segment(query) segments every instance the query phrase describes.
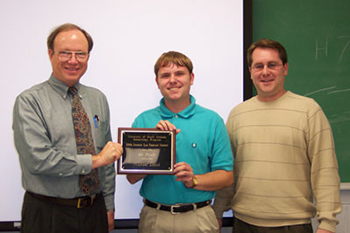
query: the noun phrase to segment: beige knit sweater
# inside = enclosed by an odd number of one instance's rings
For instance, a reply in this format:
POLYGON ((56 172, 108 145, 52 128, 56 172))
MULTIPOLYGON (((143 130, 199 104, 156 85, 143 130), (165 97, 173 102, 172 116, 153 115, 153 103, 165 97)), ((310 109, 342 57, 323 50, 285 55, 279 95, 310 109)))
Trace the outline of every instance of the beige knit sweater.
POLYGON ((316 213, 320 222, 319 228, 325 229, 335 232, 335 227, 338 222, 335 217, 341 210, 341 204, 339 192, 340 183, 332 133, 330 125, 325 115, 320 107, 313 99, 300 96, 289 91, 277 100, 272 102, 261 102, 255 97, 235 107, 231 112, 227 122, 227 126, 235 159, 234 164, 235 179, 233 187, 224 189, 217 192, 214 207, 217 217, 221 217, 224 211, 233 208, 235 217, 250 224, 258 226, 279 226, 309 223, 316 213), (315 197, 316 205, 312 204, 315 197))

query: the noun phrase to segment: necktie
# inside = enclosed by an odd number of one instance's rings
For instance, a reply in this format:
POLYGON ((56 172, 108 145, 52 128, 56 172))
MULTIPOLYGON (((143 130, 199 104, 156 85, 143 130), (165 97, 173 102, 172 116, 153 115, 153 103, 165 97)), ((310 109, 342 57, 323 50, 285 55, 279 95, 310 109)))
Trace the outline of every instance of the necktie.
MULTIPOLYGON (((72 95, 73 99, 72 100, 72 113, 75 135, 76 139, 77 151, 78 154, 90 154, 95 155, 95 151, 94 146, 89 118, 82 105, 78 94, 78 90, 74 87, 70 87, 69 91, 72 95)), ((80 175, 79 184, 81 189, 85 194, 89 195, 95 192, 99 186, 100 182, 99 181, 98 173, 97 169, 92 169, 90 174, 84 175, 80 175)))

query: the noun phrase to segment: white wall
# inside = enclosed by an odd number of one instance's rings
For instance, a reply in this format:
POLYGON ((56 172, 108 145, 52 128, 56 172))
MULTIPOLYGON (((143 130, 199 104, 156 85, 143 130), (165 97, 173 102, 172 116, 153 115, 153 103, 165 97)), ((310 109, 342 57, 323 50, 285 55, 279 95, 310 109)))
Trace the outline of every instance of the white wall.
MULTIPOLYGON (((341 189, 340 193, 342 204, 342 212, 336 217, 339 221, 339 223, 336 228, 336 233, 350 233, 350 187, 350 183, 345 183, 341 184, 341 189)), ((316 232, 318 224, 316 219, 313 219, 313 224, 314 232, 316 232)))
MULTIPOLYGON (((36 84, 47 80, 51 72, 51 68, 46 47, 46 38, 54 27, 63 23, 70 22, 80 25, 94 37, 95 45, 90 58, 89 69, 81 82, 99 88, 106 94, 110 104, 112 121, 113 137, 117 141, 117 128, 130 126, 134 118, 142 111, 157 105, 161 97, 154 81, 153 66, 157 58, 165 51, 174 50, 182 52, 191 58, 194 64, 195 81, 192 91, 199 104, 217 111, 225 120, 232 107, 243 100, 243 0, 179 0, 175 1, 165 0, 63 0, 59 1, 41 0, 24 1, 20 0, 0 0, 0 26, 2 30, 0 40, 0 64, 2 87, 0 94, 2 115, 0 123, 0 138, 2 167, 0 171, 0 182, 2 189, 0 193, 0 221, 19 221, 23 195, 18 158, 14 148, 12 136, 12 109, 15 98, 20 92, 36 84)), ((132 186, 127 183, 124 176, 117 176, 116 219, 138 218, 141 202, 138 192, 138 185, 132 186)))
POLYGON ((349 188, 345 190, 342 190, 341 193, 341 197, 343 209, 341 214, 338 217, 339 221, 340 221, 336 231, 338 233, 350 233, 350 194, 350 190, 349 188))

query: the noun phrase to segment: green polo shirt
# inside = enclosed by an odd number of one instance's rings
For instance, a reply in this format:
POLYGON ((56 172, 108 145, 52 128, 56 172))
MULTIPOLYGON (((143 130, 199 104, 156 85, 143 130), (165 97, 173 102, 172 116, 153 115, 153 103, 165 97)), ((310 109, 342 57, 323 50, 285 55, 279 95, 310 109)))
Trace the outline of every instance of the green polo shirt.
MULTIPOLYGON (((203 174, 217 170, 233 171, 233 158, 231 148, 227 131, 223 120, 216 112, 202 107, 195 103, 195 97, 190 96, 191 104, 185 109, 178 113, 174 113, 167 109, 164 103, 164 98, 160 102, 160 106, 142 113, 136 118, 133 124, 133 128, 154 128, 160 120, 167 120, 176 126, 181 132, 176 135, 176 162, 186 162, 193 168, 194 174, 203 174)), ((142 186, 140 190, 140 195, 147 199, 155 202, 164 204, 189 203, 205 201, 214 198, 216 192, 212 191, 204 191, 187 188, 181 181, 175 181, 175 175, 147 175, 143 180, 142 186)))

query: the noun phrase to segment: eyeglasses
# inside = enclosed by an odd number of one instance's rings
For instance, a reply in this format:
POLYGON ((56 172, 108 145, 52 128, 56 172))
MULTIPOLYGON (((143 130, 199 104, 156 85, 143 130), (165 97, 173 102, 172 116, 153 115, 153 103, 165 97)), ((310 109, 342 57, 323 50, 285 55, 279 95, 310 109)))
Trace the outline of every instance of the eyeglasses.
POLYGON ((64 51, 60 51, 59 53, 58 51, 58 56, 59 60, 63 62, 68 61, 72 58, 73 54, 75 58, 75 59, 80 62, 85 62, 87 59, 89 55, 88 53, 84 52, 78 52, 64 51))
MULTIPOLYGON (((266 65, 269 70, 277 70, 278 68, 279 67, 283 65, 278 63, 272 62, 270 63, 269 63, 266 65)), ((265 65, 261 64, 254 64, 256 65, 252 66, 252 69, 256 71, 262 71, 264 69, 265 65)))

